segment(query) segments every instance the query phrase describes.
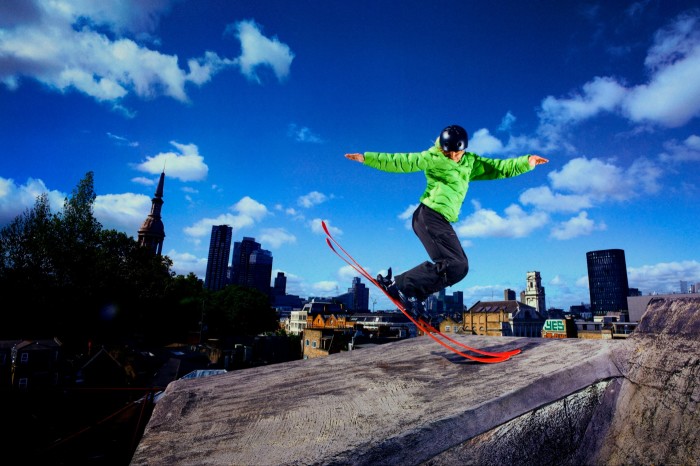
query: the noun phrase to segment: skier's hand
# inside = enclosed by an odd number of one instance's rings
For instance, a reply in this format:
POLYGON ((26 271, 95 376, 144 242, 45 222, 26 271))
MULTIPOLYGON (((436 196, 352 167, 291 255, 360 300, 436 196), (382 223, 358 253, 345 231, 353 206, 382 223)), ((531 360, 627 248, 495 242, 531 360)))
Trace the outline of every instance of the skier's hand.
POLYGON ((351 153, 349 154, 345 154, 345 157, 350 160, 357 161, 357 162, 364 163, 364 155, 359 153, 351 153))
POLYGON ((549 160, 542 157, 538 155, 530 155, 528 160, 529 164, 531 167, 535 167, 537 165, 543 164, 548 162, 549 160))

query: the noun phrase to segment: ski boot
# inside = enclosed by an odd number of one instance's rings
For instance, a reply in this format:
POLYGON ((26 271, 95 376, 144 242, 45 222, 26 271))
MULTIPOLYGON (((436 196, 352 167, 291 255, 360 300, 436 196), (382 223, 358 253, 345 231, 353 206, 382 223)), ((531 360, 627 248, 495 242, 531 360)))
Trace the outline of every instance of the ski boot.
POLYGON ((403 294, 398 288, 392 277, 392 269, 389 267, 386 278, 380 274, 377 275, 376 280, 379 286, 392 298, 400 303, 408 313, 412 312, 413 305, 410 299, 403 294))
POLYGON ((424 302, 417 299, 416 298, 413 304, 411 314, 419 323, 424 325, 431 329, 432 329, 431 320, 432 320, 432 316, 426 312, 424 302))

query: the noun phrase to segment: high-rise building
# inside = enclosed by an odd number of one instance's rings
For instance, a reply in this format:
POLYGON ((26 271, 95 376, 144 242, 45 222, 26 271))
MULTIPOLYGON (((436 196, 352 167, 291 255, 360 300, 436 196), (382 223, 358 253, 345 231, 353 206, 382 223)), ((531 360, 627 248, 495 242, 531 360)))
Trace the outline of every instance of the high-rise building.
POLYGON ((270 292, 270 287, 272 272, 273 257, 270 251, 262 249, 259 249, 252 252, 249 259, 249 264, 247 282, 248 287, 256 289, 269 296, 270 292))
POLYGON ((545 298, 545 288, 541 286, 541 279, 540 272, 537 271, 527 272, 526 278, 527 282, 526 289, 523 294, 523 303, 534 308, 541 313, 545 313, 546 309, 545 298))
POLYGON ((590 300, 592 313, 599 316, 604 315, 608 312, 628 311, 627 299, 629 290, 624 250, 618 249, 610 249, 586 252, 587 262, 590 300))
POLYGON ((257 243, 253 237, 244 237, 241 242, 234 242, 232 265, 231 283, 237 285, 257 289, 262 292, 269 295, 272 270, 272 266, 273 258, 271 252, 262 249, 260 243, 257 243))
POLYGON ((232 227, 225 225, 213 225, 211 235, 207 266, 205 280, 205 287, 210 290, 215 291, 222 289, 228 284, 227 274, 232 235, 232 227))
POLYGON ((161 216, 161 209, 163 204, 164 172, 162 172, 152 201, 151 211, 138 231, 138 242, 140 246, 145 247, 155 254, 161 255, 163 243, 165 235, 164 230, 164 225, 161 216))
POLYGON ((344 305, 349 310, 357 312, 369 311, 369 289, 361 281, 360 277, 354 277, 352 281, 352 286, 346 291, 348 292, 335 297, 335 301, 336 301, 344 305))
POLYGON ((286 282, 287 280, 285 274, 282 272, 278 272, 275 278, 274 283, 273 296, 284 296, 286 293, 286 282))

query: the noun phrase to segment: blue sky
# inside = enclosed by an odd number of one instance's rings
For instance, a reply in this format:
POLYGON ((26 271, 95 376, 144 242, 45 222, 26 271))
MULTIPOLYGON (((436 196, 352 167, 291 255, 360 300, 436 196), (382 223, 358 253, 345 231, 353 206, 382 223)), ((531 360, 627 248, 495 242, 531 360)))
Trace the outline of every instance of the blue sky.
MULTIPOLYGON (((211 225, 231 224, 234 242, 252 236, 274 254, 273 269, 288 275, 288 293, 322 297, 347 291, 355 274, 327 249, 319 222, 325 218, 343 245, 374 275, 390 266, 399 273, 428 258, 407 222, 425 185, 423 174, 390 175, 344 159, 344 153, 370 151, 407 152, 428 149, 444 126, 458 123, 470 132, 469 151, 499 159, 535 152, 551 162, 514 179, 472 183, 455 228, 470 259, 470 274, 447 292, 464 291, 466 304, 503 296, 503 289, 524 290, 527 271, 540 271, 549 306, 564 307, 588 301, 586 251, 616 248, 625 249, 630 285, 646 293, 679 291, 679 281, 700 282, 698 217, 700 144, 700 9, 692 1, 586 2, 533 1, 328 1, 6 0, 0 3, 0 226, 33 205, 37 194, 48 192, 55 211, 88 170, 95 173, 95 215, 102 224, 134 236, 148 213, 159 174, 165 168, 164 249, 177 273, 204 276, 211 225)), ((391 307, 382 294, 371 289, 375 309, 391 307)))

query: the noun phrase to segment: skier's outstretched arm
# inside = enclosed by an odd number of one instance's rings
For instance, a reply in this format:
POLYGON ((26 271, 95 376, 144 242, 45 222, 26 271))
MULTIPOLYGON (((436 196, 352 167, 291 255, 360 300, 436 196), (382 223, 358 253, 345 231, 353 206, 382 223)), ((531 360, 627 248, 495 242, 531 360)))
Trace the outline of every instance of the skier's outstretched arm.
POLYGON ((538 155, 530 155, 528 159, 530 166, 534 168, 537 165, 543 164, 548 162, 549 160, 538 155))
POLYGON ((364 163, 364 155, 359 153, 351 153, 349 154, 345 154, 345 157, 350 160, 357 161, 357 162, 364 163))

